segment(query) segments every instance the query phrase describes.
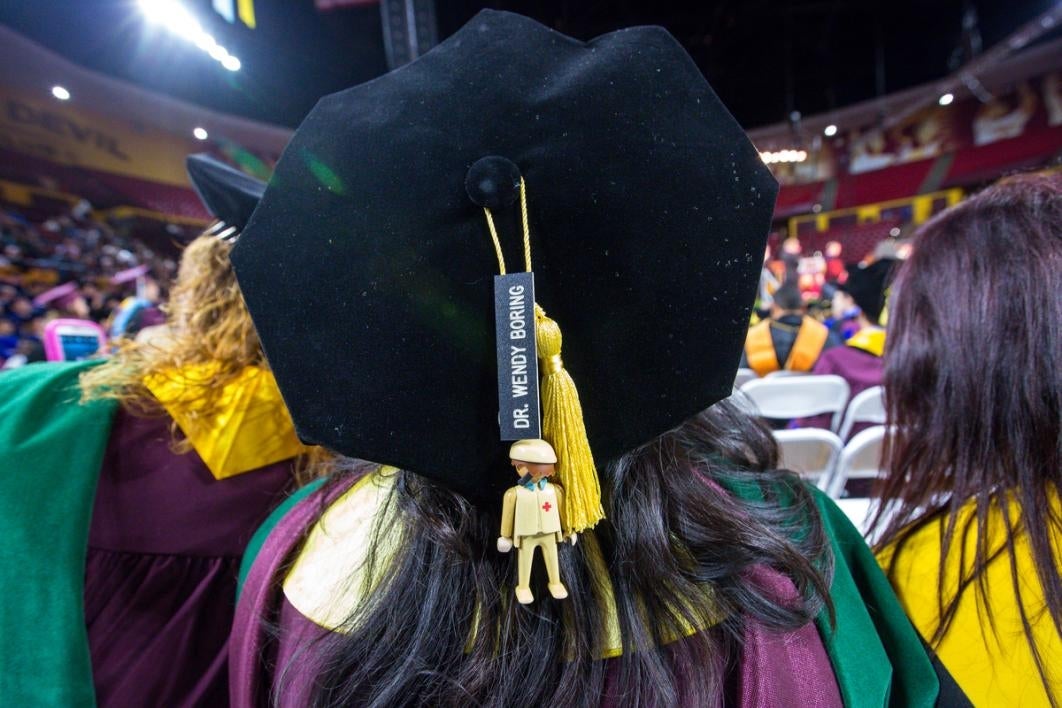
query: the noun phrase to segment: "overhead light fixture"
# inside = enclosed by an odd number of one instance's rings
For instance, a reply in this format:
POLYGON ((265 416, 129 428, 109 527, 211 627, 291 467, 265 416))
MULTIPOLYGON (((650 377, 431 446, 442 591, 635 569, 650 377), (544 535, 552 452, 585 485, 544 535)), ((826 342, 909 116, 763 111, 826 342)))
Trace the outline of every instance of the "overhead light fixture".
POLYGON ((805 150, 786 149, 778 151, 766 151, 760 152, 760 156, 764 163, 768 164, 777 163, 785 163, 802 162, 807 159, 807 153, 805 150))
POLYGON ((204 51, 209 53, 217 44, 216 40, 209 34, 205 32, 202 32, 195 37, 195 42, 198 47, 204 51))
POLYGON ((836 135, 838 131, 838 127, 834 124, 829 124, 824 129, 824 135, 827 137, 832 137, 836 135))
POLYGON ((948 106, 953 102, 954 98, 953 94, 949 93, 945 93, 939 97, 938 101, 939 105, 944 106, 948 106))
POLYGON ((54 85, 51 90, 52 95, 57 99, 61 101, 65 101, 70 99, 71 95, 69 91, 64 87, 59 85, 54 85))
POLYGON ((151 22, 194 44, 213 58, 229 71, 238 71, 241 66, 240 60, 231 55, 226 48, 219 44, 213 36, 206 32, 192 14, 176 0, 137 0, 145 17, 151 22))
POLYGON ((208 137, 208 132, 204 128, 200 127, 196 127, 193 131, 194 137, 199 140, 206 140, 208 137))

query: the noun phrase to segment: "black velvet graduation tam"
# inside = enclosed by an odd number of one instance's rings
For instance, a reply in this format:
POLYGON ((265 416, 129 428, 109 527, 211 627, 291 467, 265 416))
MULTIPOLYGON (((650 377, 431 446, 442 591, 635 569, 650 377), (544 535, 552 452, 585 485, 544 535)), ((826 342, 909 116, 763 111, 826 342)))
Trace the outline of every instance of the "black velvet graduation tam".
POLYGON ((246 225, 265 190, 265 183, 225 164, 207 154, 193 154, 186 159, 186 168, 195 191, 208 211, 223 224, 225 228, 234 227, 235 231, 230 233, 230 237, 234 235, 246 225))
POLYGON ((840 290, 849 294, 868 319, 874 324, 878 324, 885 304, 885 294, 894 274, 896 269, 897 259, 880 259, 869 265, 860 265, 849 268, 847 278, 844 284, 838 286, 840 290))
POLYGON ((303 440, 344 454, 415 471, 477 500, 493 499, 515 480, 499 435, 492 278, 499 270, 482 206, 492 207, 510 271, 523 270, 518 182, 526 181, 537 301, 564 330, 564 363, 578 386, 591 448, 599 466, 648 441, 730 394, 753 302, 777 187, 757 152, 675 39, 658 26, 613 32, 584 44, 519 15, 485 10, 425 56, 381 78, 322 99, 296 131, 258 208, 231 255, 236 273, 277 381, 303 440))

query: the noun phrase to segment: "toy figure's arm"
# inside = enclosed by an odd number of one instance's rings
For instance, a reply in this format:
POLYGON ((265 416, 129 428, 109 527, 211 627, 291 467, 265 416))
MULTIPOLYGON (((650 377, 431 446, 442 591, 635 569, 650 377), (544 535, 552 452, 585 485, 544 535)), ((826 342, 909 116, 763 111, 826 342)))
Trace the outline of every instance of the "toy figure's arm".
POLYGON ((503 499, 503 504, 500 533, 497 543, 498 551, 505 553, 510 551, 513 545, 512 541, 514 522, 516 495, 516 488, 511 488, 505 492, 503 499))

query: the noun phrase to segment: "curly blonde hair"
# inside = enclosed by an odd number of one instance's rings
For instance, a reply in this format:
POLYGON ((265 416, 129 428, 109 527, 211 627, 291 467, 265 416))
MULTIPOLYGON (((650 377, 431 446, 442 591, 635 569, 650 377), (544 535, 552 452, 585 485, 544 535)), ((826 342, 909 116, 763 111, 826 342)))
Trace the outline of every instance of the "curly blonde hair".
POLYGON ((81 374, 82 400, 117 399, 126 409, 139 414, 160 414, 162 409, 144 384, 146 377, 171 375, 176 371, 198 364, 211 364, 210 375, 183 382, 186 392, 179 404, 194 406, 200 415, 215 413, 223 389, 251 365, 265 367, 266 363, 257 335, 237 284, 229 259, 231 244, 204 233, 191 242, 184 251, 168 305, 162 306, 169 318, 164 335, 140 340, 123 340, 110 360, 81 374))
MULTIPOLYGON (((206 232, 191 242, 184 250, 168 305, 162 306, 169 318, 162 335, 122 341, 111 358, 83 373, 80 378, 82 401, 113 399, 136 416, 161 416, 166 412, 146 386, 145 379, 152 377, 169 377, 191 366, 205 365, 202 375, 181 378, 182 393, 180 399, 169 404, 193 409, 197 416, 208 417, 218 412, 224 388, 239 378, 248 366, 268 367, 260 342, 238 286, 229 258, 232 244, 206 232)), ((300 483, 329 474, 334 455, 319 447, 309 447, 296 463, 296 480, 300 483)), ((188 452, 192 447, 173 422, 173 450, 178 453, 188 452)))

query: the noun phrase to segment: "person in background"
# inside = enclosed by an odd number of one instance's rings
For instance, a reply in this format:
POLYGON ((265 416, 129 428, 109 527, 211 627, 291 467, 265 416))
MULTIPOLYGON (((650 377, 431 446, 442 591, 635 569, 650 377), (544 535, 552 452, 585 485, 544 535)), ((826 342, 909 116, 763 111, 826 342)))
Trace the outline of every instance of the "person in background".
POLYGON ((30 298, 23 295, 17 295, 10 303, 7 307, 5 316, 14 323, 17 329, 21 330, 23 326, 27 324, 40 314, 39 310, 35 308, 30 298))
POLYGON ((30 366, 0 375, 0 531, 6 541, 0 559, 0 587, 6 607, 0 618, 6 661, 21 667, 16 676, 5 676, 4 699, 10 705, 223 706, 229 689, 227 656, 238 563, 252 532, 295 485, 297 466, 307 449, 299 442, 268 367, 229 263, 232 238, 248 217, 263 186, 220 164, 192 158, 188 168, 206 204, 224 223, 193 240, 184 250, 170 303, 167 336, 144 343, 125 340, 107 361, 30 366))
POLYGON ((110 337, 115 340, 124 337, 134 337, 143 329, 162 325, 165 321, 165 316, 158 304, 160 297, 160 289, 157 281, 149 277, 145 277, 138 282, 136 294, 125 298, 114 313, 110 327, 110 337))
POLYGON ((826 249, 825 253, 826 261, 825 282, 834 284, 838 282, 842 279, 845 272, 845 265, 842 259, 843 247, 839 241, 831 241, 826 244, 826 249))
POLYGON ((803 252, 803 246, 797 237, 793 236, 787 238, 782 242, 779 257, 784 265, 784 272, 783 283, 792 282, 796 282, 798 278, 799 263, 803 252))
POLYGON ((911 256, 900 272, 892 300, 885 374, 887 414, 894 431, 885 451, 886 476, 875 489, 882 502, 872 530, 880 534, 877 555, 920 634, 975 706, 1062 705, 1062 443, 1062 298, 1062 174, 1010 178, 945 211, 921 227, 911 256))
POLYGON ((6 318, 0 318, 0 368, 4 365, 5 361, 15 353, 18 347, 19 339, 14 323, 10 320, 6 318))
POLYGON ((821 323, 806 314, 806 305, 795 282, 788 281, 774 293, 770 318, 750 328, 742 354, 741 366, 751 368, 761 377, 778 370, 810 372, 824 352, 841 344, 840 338, 821 323))
POLYGON ((773 302, 773 294, 780 287, 780 283, 770 269, 771 252, 769 245, 765 250, 763 264, 757 289, 757 298, 754 306, 753 319, 754 325, 759 318, 765 318, 769 316, 771 306, 773 302))
MULTIPOLYGON (((824 352, 810 372, 815 375, 836 375, 845 379, 849 386, 849 400, 869 388, 881 385, 884 365, 882 359, 887 331, 877 324, 884 306, 885 286, 893 265, 886 261, 879 261, 871 266, 852 268, 845 283, 837 287, 832 297, 832 313, 835 325, 831 330, 848 334, 844 344, 824 352)), ((792 423, 792 427, 813 427, 827 429, 831 427, 832 415, 827 413, 798 419, 792 423)), ((849 437, 869 427, 870 423, 856 423, 850 432, 849 437)))
POLYGON ((860 265, 848 271, 848 276, 843 284, 837 284, 832 292, 831 317, 827 324, 846 341, 858 334, 857 345, 880 356, 884 346, 884 331, 879 323, 885 306, 886 292, 897 262, 893 259, 882 259, 867 265, 860 265))

